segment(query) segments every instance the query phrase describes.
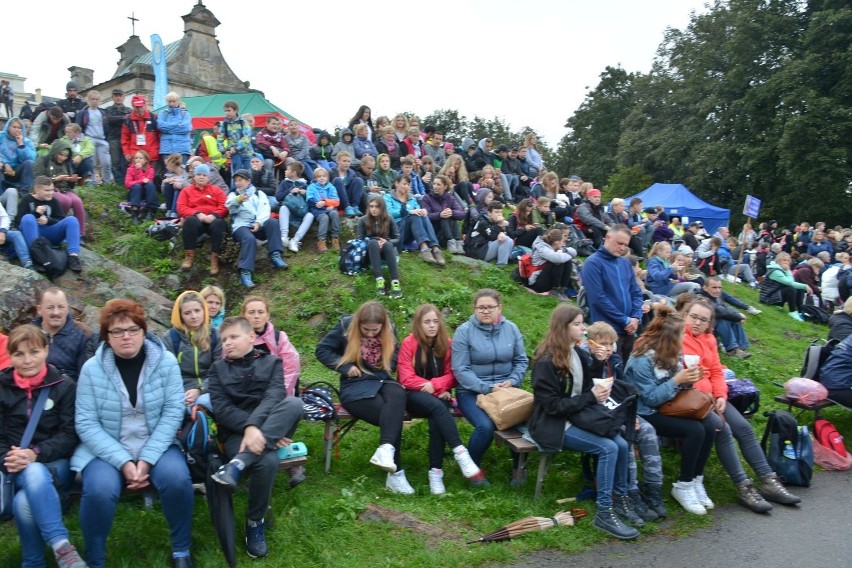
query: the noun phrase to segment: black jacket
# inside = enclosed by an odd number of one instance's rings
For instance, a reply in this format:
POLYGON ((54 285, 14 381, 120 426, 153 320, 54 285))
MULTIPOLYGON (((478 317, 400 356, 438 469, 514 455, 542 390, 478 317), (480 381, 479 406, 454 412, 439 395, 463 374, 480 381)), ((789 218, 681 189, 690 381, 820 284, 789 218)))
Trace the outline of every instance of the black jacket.
POLYGON ((219 430, 220 440, 235 435, 242 436, 245 428, 251 425, 261 428, 275 405, 286 398, 286 388, 282 379, 283 369, 281 360, 277 357, 255 349, 242 358, 234 360, 221 359, 214 362, 209 371, 207 385, 219 430))
MULTIPOLYGON (((53 336, 48 336, 49 348, 48 363, 56 367, 60 373, 65 374, 76 381, 84 363, 93 356, 97 345, 97 336, 78 322, 69 314, 63 327, 53 336)), ((33 324, 41 329, 42 319, 39 315, 33 320, 33 324)))
POLYGON ((836 339, 842 341, 852 334, 852 316, 843 312, 832 314, 829 320, 829 332, 828 339, 836 339))
POLYGON ((52 385, 52 389, 30 445, 37 453, 37 461, 43 463, 70 458, 78 443, 75 427, 75 403, 76 385, 73 380, 61 374, 53 366, 48 366, 48 373, 41 386, 33 391, 32 398, 28 399, 26 392, 15 384, 11 367, 0 372, 0 467, 2 467, 3 457, 13 446, 19 446, 40 388, 52 385))

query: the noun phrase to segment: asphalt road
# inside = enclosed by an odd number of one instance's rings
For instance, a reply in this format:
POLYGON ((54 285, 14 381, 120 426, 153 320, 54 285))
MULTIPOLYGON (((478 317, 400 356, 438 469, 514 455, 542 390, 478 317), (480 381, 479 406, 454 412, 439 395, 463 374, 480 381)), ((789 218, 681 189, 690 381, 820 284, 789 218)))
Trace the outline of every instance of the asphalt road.
MULTIPOLYGON (((614 541, 581 554, 569 554, 553 551, 541 551, 524 556, 520 561, 503 568, 551 568, 567 566, 589 568, 741 568, 852 568, 852 470, 844 472, 824 472, 815 474, 811 488, 790 488, 804 500, 798 508, 778 505, 768 515, 756 515, 738 505, 729 505, 713 510, 713 527, 699 530, 685 538, 674 540, 666 536, 641 537, 633 542, 614 541)), ((666 503, 671 508, 678 505, 666 503)))

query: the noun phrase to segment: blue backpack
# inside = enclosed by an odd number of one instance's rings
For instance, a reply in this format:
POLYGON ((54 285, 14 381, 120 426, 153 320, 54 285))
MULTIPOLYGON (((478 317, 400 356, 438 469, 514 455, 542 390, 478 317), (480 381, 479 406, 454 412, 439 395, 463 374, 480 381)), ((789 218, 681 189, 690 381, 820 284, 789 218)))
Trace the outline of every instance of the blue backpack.
POLYGON ((193 410, 195 417, 188 413, 177 435, 181 449, 184 454, 193 483, 204 483, 209 474, 210 464, 213 459, 221 460, 222 452, 217 440, 217 426, 213 418, 209 415, 208 410, 201 406, 196 406, 193 410))
POLYGON ((345 246, 341 248, 339 262, 338 266, 341 272, 347 275, 355 275, 366 269, 368 260, 367 255, 367 245, 368 239, 352 239, 347 242, 345 246))
POLYGON ((769 464, 785 484, 808 487, 813 473, 814 454, 810 436, 807 426, 799 426, 795 418, 788 412, 780 410, 764 413, 768 419, 761 443, 762 448, 769 464))

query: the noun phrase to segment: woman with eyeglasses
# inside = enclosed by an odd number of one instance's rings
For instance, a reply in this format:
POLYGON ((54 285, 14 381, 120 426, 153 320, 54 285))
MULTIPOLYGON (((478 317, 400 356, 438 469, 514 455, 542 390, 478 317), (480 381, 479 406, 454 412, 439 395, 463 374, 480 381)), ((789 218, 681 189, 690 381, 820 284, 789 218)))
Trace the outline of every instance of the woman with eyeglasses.
POLYGON ((75 423, 81 443, 72 457, 71 468, 82 473, 83 488, 79 516, 85 543, 86 561, 90 567, 102 568, 106 561, 106 542, 112 526, 121 489, 138 490, 154 487, 159 493, 163 512, 169 525, 174 566, 181 568, 191 567, 190 551, 193 504, 193 490, 186 462, 175 440, 175 435, 182 422, 185 411, 185 394, 181 373, 176 359, 156 336, 148 332, 144 310, 138 303, 123 298, 107 301, 100 314, 100 336, 103 342, 94 355, 83 367, 78 381, 75 423))
MULTIPOLYGON (((528 360, 522 334, 514 323, 502 316, 502 295, 494 289, 480 289, 474 297, 474 314, 456 329, 452 343, 452 370, 459 384, 456 390, 458 403, 465 418, 475 427, 467 445, 471 458, 481 468, 484 455, 492 442, 496 425, 476 403, 478 394, 487 394, 499 389, 520 386, 528 368, 528 360)), ((469 479, 473 485, 486 487, 490 485, 484 471, 469 479)), ((514 466, 513 483, 522 483, 524 473, 517 469, 518 455, 513 453, 514 466)))
POLYGON ((757 513, 766 513, 773 508, 769 501, 789 505, 798 504, 801 499, 787 491, 771 468, 752 428, 735 406, 727 402, 728 387, 725 380, 716 339, 712 331, 713 327, 715 310, 705 298, 698 298, 684 306, 685 323, 683 345, 683 354, 697 356, 702 376, 692 387, 713 396, 717 413, 711 413, 709 417, 714 421, 717 432, 715 444, 717 454, 722 465, 737 488, 739 503, 757 513), (735 438, 744 459, 761 479, 761 487, 756 489, 752 480, 747 475, 742 465, 734 442, 735 438), (724 416, 724 424, 720 416, 724 416))

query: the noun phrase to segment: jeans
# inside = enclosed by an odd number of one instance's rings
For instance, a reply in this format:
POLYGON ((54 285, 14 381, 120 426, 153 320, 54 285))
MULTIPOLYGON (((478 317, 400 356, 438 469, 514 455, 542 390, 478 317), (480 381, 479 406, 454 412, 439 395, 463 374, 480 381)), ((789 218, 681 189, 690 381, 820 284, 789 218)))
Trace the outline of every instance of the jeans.
POLYGON ((404 418, 406 402, 406 393, 399 383, 393 382, 385 382, 374 397, 347 402, 346 409, 354 416, 380 428, 380 444, 390 444, 395 448, 394 461, 399 471, 401 468, 401 450, 402 426, 404 418))
POLYGON ((586 431, 575 426, 571 426, 564 433, 563 448, 584 452, 598 456, 598 462, 596 471, 597 505, 598 510, 612 508, 612 491, 620 495, 626 495, 628 490, 628 460, 629 444, 618 434, 612 438, 608 438, 586 431))
POLYGON ((438 239, 439 243, 442 248, 446 248, 447 241, 452 240, 461 240, 459 222, 455 219, 451 217, 449 218, 442 218, 437 221, 431 221, 434 230, 438 239))
POLYGON ((4 245, 0 246, 0 250, 6 253, 7 258, 17 257, 22 266, 31 261, 28 247, 22 232, 15 230, 9 230, 6 234, 6 241, 4 245))
POLYGON ((738 348, 745 350, 749 349, 750 345, 741 323, 717 318, 716 323, 715 332, 725 350, 728 351, 738 348))
POLYGON ((496 259, 496 266, 506 266, 508 263, 509 257, 514 246, 512 239, 507 238, 501 243, 496 240, 488 242, 486 254, 483 260, 487 262, 496 259))
MULTIPOLYGON (((79 513, 80 525, 84 536, 86 561, 90 568, 101 568, 105 565, 106 553, 106 541, 113 524, 116 507, 124 482, 122 472, 100 458, 95 458, 82 470, 83 489, 79 513)), ((150 469, 150 481, 160 495, 163 513, 169 525, 172 550, 176 552, 190 551, 194 497, 192 485, 185 459, 178 446, 171 446, 150 469)))
POLYGON ((227 228, 227 224, 225 220, 217 218, 211 223, 206 223, 202 222, 195 216, 184 218, 183 231, 183 245, 185 250, 194 250, 197 246, 197 241, 200 234, 205 233, 209 234, 211 238, 211 252, 217 253, 221 252, 222 241, 227 228))
POLYGON ((369 239, 367 243, 367 254, 374 277, 379 278, 382 274, 382 260, 386 263, 392 280, 399 280, 396 248, 388 241, 385 242, 383 247, 379 248, 378 241, 374 239, 369 239))
POLYGON ((413 215, 409 215, 398 221, 401 236, 400 241, 400 247, 414 240, 419 245, 425 242, 431 247, 438 246, 438 240, 431 222, 427 216, 413 215))
POLYGON ((250 160, 253 154, 245 156, 235 152, 231 157, 231 175, 230 188, 233 192, 235 188, 233 177, 235 172, 241 169, 250 170, 250 160))
POLYGON ((23 235, 28 247, 39 236, 47 238, 54 245, 58 245, 66 240, 68 246, 67 249, 69 254, 78 254, 80 250, 80 230, 78 220, 74 217, 65 217, 59 222, 49 225, 39 225, 35 217, 31 214, 27 214, 22 217, 19 229, 23 235))
POLYGON ((317 237, 318 241, 324 241, 327 236, 329 225, 331 226, 331 234, 332 238, 337 238, 340 231, 340 221, 339 216, 336 210, 316 213, 314 218, 317 222, 318 226, 318 230, 317 237))
MULTIPOLYGON (((654 427, 644 419, 640 417, 638 419, 640 427, 636 434, 636 439, 634 444, 638 449, 643 471, 643 483, 650 485, 660 485, 663 481, 662 459, 659 450, 658 438, 654 427)), ((638 470, 634 454, 631 450, 628 454, 628 486, 630 490, 638 490, 638 470)))
POLYGON ((678 481, 690 482, 698 475, 703 475, 704 469, 716 437, 716 424, 710 416, 701 421, 685 418, 667 416, 657 413, 641 417, 653 425, 658 434, 662 436, 684 439, 681 451, 681 463, 678 481))
POLYGON ((102 139, 92 138, 95 148, 95 154, 94 156, 98 164, 99 171, 101 172, 101 178, 104 183, 113 183, 113 178, 111 168, 112 162, 109 141, 102 139))
POLYGON ((458 403, 464 417, 474 428, 467 445, 468 450, 472 459, 478 466, 482 467, 482 459, 492 442, 496 427, 488 415, 480 408, 476 404, 477 393, 472 391, 457 389, 457 397, 458 403))
POLYGON ((240 251, 238 263, 238 270, 254 271, 256 250, 258 245, 258 240, 267 240, 267 249, 270 254, 274 252, 282 252, 283 248, 281 240, 281 233, 278 220, 270 218, 263 225, 258 232, 253 233, 249 227, 245 226, 240 227, 234 231, 233 236, 235 241, 239 242, 240 246, 240 251))
POLYGON ((109 138, 109 150, 111 162, 112 179, 114 183, 121 183, 125 178, 127 166, 127 161, 122 150, 120 138, 109 138))
POLYGON ((4 173, 0 179, 4 187, 12 186, 22 190, 28 191, 32 189, 34 178, 33 171, 34 161, 28 160, 14 167, 15 175, 9 176, 4 173))
POLYGON ((134 207, 141 207, 143 198, 144 197, 146 207, 150 210, 157 210, 159 207, 159 203, 156 194, 156 189, 154 183, 150 181, 144 184, 135 184, 128 188, 128 195, 130 203, 134 207))
POLYGON ((80 163, 74 166, 74 172, 82 178, 90 178, 93 174, 94 170, 92 157, 88 157, 81 160, 80 163))
POLYGON ((429 430, 429 443, 428 447, 429 463, 431 468, 442 469, 445 443, 452 448, 462 445, 459 433, 454 419, 450 412, 448 403, 431 394, 420 391, 406 390, 407 398, 406 409, 414 416, 428 418, 429 430))
POLYGON ((14 498, 13 506, 14 518, 22 548, 22 568, 41 568, 45 566, 44 544, 52 545, 70 537, 62 519, 62 510, 58 492, 54 484, 54 471, 58 482, 65 487, 73 480, 67 458, 48 463, 33 462, 15 476, 17 491, 14 498), (36 502, 38 507, 30 506, 36 502))
POLYGON ((81 235, 86 235, 86 212, 81 198, 72 190, 56 191, 53 196, 61 206, 63 211, 66 215, 71 210, 74 216, 78 221, 81 235))
POLYGON ((677 282, 666 295, 673 298, 683 293, 692 293, 696 294, 700 293, 701 287, 700 285, 694 282, 677 282))
POLYGON ((337 191, 339 197, 341 201, 341 205, 344 209, 350 206, 357 208, 361 213, 366 210, 362 202, 365 196, 364 189, 364 181, 358 176, 350 179, 348 184, 344 184, 343 179, 339 177, 334 178, 332 182, 337 191))
POLYGON ((716 438, 716 452, 721 464, 736 485, 748 478, 738 454, 734 440, 738 442, 743 457, 759 477, 772 474, 771 468, 751 426, 733 405, 727 404, 724 414, 726 424, 722 430, 722 421, 715 412, 710 414, 718 431, 716 438))
POLYGON ((727 274, 733 276, 734 276, 735 272, 737 277, 742 279, 745 282, 750 283, 755 281, 755 277, 750 266, 747 264, 740 264, 738 265, 734 264, 727 269, 727 274))
POLYGON ((181 189, 177 189, 171 182, 164 181, 162 185, 162 190, 165 200, 167 211, 176 211, 176 203, 181 189))

